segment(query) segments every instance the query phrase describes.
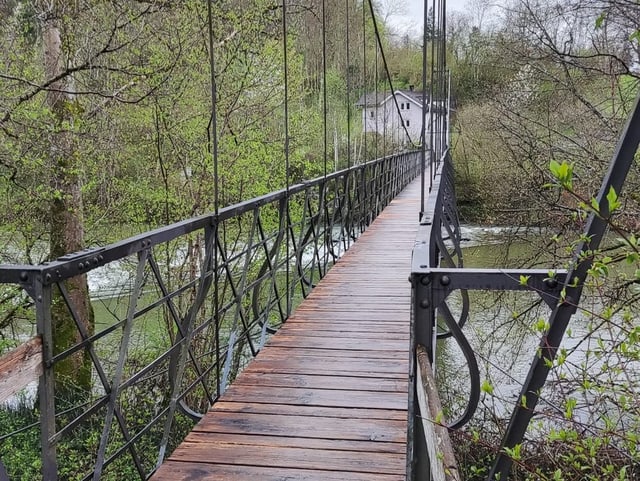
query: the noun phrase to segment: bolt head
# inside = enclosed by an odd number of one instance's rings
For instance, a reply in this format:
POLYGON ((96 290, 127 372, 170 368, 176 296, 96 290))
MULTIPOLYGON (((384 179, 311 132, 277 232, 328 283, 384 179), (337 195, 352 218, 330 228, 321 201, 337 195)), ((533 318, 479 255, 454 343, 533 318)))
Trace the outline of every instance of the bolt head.
POLYGON ((544 283, 547 288, 552 289, 556 288, 558 284, 558 282, 556 278, 548 278, 544 280, 544 283))
POLYGON ((446 286, 447 286, 450 284, 451 280, 449 276, 445 275, 443 275, 440 281, 441 285, 446 286))
POLYGON ((420 282, 423 286, 426 286, 430 284, 431 282, 431 278, 428 276, 426 275, 421 277, 420 282))
POLYGON ((24 282, 28 281, 28 279, 29 277, 27 272, 21 272, 20 276, 20 280, 24 282))
POLYGON ((420 303, 420 307, 424 309, 428 308, 430 305, 430 303, 428 299, 423 299, 420 303))

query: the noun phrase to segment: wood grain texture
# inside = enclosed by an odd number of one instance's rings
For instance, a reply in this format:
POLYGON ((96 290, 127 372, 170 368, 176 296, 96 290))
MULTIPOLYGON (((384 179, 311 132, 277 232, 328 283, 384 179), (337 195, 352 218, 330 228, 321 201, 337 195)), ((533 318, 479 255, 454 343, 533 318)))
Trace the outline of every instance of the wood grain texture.
POLYGON ((389 206, 331 270, 279 331, 239 376, 209 412, 151 478, 155 481, 218 480, 307 481, 399 481, 405 479, 408 387, 410 308, 410 261, 416 233, 420 197, 419 182, 414 182, 389 206))
POLYGON ((17 347, 17 348, 0 357, 0 402, 4 401, 26 387, 30 383, 36 381, 42 372, 42 343, 40 337, 35 337, 17 347))

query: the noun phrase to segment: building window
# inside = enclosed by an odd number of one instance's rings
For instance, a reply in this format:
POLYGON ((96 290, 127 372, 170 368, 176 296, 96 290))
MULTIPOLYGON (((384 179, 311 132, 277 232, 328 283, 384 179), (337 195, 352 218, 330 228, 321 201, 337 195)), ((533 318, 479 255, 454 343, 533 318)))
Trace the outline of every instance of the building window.
POLYGON ((410 105, 408 102, 406 105, 406 109, 409 110, 410 109, 410 105))
POLYGON ((402 103, 401 102, 400 107, 403 111, 404 109, 404 105, 406 104, 402 103))
POLYGON ((373 118, 374 116, 374 111, 371 111, 370 113, 370 117, 373 118))
POLYGON ((409 127, 409 122, 407 119, 407 127, 409 127))

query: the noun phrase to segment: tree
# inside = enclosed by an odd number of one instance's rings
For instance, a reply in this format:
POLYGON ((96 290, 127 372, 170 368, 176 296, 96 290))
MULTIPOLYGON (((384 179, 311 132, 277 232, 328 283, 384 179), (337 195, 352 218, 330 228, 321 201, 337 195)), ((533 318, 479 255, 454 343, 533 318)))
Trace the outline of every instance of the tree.
MULTIPOLYGON (((535 248, 561 266, 571 262, 588 214, 599 210, 595 197, 638 88, 638 77, 633 65, 636 46, 634 34, 640 26, 637 9, 628 9, 624 2, 576 2, 560 5, 553 1, 514 1, 503 10, 504 22, 492 35, 485 35, 477 53, 481 56, 489 53, 504 76, 495 86, 463 104, 456 117, 459 130, 454 154, 463 194, 473 190, 480 205, 490 208, 477 213, 498 224, 552 226, 553 231, 541 237, 535 248), (497 188, 495 178, 502 180, 497 188)), ((610 192, 607 200, 616 211, 608 226, 612 233, 606 247, 588 254, 595 258, 587 288, 592 296, 590 305, 578 309, 581 319, 560 352, 551 374, 553 378, 542 394, 553 408, 537 411, 540 420, 518 454, 517 476, 527 479, 618 479, 637 476, 637 441, 626 433, 636 432, 640 417, 637 404, 626 401, 640 390, 637 377, 633 374, 638 357, 637 339, 637 223, 632 219, 639 210, 638 195, 640 172, 636 169, 628 179, 624 192, 610 192)), ((545 334, 545 319, 521 326, 537 336, 545 334)), ((487 406, 497 403, 510 404, 509 400, 486 392, 487 406)), ((549 266, 549 258, 537 257, 529 262, 549 266)), ((500 422, 490 423, 498 437, 504 427, 500 422)))

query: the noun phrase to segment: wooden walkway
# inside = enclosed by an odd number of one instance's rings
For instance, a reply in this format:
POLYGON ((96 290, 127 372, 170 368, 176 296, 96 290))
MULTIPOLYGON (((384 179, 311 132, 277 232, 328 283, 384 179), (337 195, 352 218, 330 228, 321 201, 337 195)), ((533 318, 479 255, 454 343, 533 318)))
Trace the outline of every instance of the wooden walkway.
POLYGON ((417 180, 394 200, 320 283, 214 406, 152 478, 156 481, 198 480, 323 481, 396 481, 405 480, 408 383, 410 305, 410 260, 418 223, 420 187, 417 180))

